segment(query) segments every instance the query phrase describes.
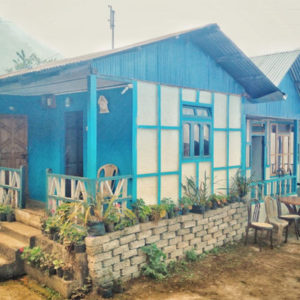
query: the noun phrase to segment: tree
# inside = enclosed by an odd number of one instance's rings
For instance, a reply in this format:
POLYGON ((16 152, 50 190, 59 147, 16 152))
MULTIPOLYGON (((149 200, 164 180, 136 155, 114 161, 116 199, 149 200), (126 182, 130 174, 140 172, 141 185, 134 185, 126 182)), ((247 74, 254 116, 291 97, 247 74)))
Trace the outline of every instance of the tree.
POLYGON ((53 61, 56 59, 42 59, 35 54, 36 53, 31 53, 30 56, 27 56, 24 50, 22 49, 18 52, 19 51, 16 52, 17 58, 13 59, 12 61, 14 65, 12 68, 7 69, 5 70, 9 73, 17 70, 26 69, 30 69, 35 67, 41 64, 53 61))

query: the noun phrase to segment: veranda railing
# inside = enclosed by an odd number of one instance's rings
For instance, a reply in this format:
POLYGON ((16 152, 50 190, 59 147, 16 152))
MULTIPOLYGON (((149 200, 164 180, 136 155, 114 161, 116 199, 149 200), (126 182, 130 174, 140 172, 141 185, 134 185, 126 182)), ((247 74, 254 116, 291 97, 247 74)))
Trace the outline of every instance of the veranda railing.
POLYGON ((132 177, 131 175, 125 175, 109 177, 103 177, 96 179, 58 174, 53 173, 48 169, 46 170, 47 194, 47 206, 50 211, 54 212, 58 206, 65 202, 84 202, 88 204, 94 202, 96 199, 96 195, 100 195, 103 200, 104 205, 111 197, 115 197, 117 202, 121 203, 124 208, 127 204, 127 201, 132 199, 132 195, 128 195, 128 190, 130 189, 132 177))
POLYGON ((18 169, 0 167, 0 204, 9 205, 15 208, 17 207, 21 208, 25 208, 25 168, 26 167, 22 166, 18 169))
POLYGON ((251 184, 251 198, 255 198, 259 200, 262 200, 262 195, 266 196, 267 195, 274 196, 279 195, 286 196, 296 194, 297 186, 296 176, 294 175, 289 175, 291 176, 287 176, 272 178, 259 182, 255 182, 251 184))

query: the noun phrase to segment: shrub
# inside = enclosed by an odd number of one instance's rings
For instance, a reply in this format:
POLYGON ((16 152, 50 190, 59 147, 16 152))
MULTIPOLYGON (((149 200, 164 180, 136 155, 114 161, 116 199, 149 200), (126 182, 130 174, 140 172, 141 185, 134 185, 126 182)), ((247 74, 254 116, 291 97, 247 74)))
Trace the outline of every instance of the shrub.
POLYGON ((150 244, 152 245, 145 246, 141 248, 144 253, 146 254, 147 258, 147 263, 142 269, 142 274, 151 278, 153 278, 157 280, 161 280, 165 278, 168 275, 167 266, 165 262, 166 256, 160 249, 158 249, 156 244, 150 244))
POLYGON ((185 257, 188 262, 194 262, 198 260, 198 256, 195 251, 194 249, 190 250, 189 250, 185 252, 185 257))

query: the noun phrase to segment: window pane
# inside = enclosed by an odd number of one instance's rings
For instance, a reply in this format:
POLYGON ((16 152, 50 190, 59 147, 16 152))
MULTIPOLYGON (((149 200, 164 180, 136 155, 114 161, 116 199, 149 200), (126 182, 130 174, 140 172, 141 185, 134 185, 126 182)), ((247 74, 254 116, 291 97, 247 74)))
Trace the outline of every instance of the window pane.
POLYGON ((210 142, 210 126, 206 124, 204 125, 203 126, 203 134, 204 144, 203 146, 204 156, 206 156, 210 155, 210 150, 209 146, 210 142))
POLYGON ((209 115, 208 109, 202 108, 197 108, 196 111, 197 116, 204 117, 208 117, 209 115))
POLYGON ((250 144, 246 145, 246 166, 247 168, 250 167, 250 145, 248 145, 250 144))
POLYGON ((271 145, 270 153, 271 155, 275 155, 276 154, 275 150, 276 152, 276 130, 275 133, 272 129, 271 134, 271 143, 270 147, 271 145))
POLYGON ((190 125, 188 123, 184 123, 183 128, 183 137, 184 143, 183 148, 184 156, 186 157, 190 156, 190 125))
POLYGON ((283 152, 283 141, 282 136, 278 136, 278 141, 277 141, 278 143, 277 148, 277 152, 278 154, 282 154, 283 152))
POLYGON ((286 136, 281 137, 283 138, 283 152, 284 154, 288 154, 289 150, 289 138, 290 137, 286 136))
POLYGON ((275 155, 271 155, 271 170, 272 174, 275 174, 276 172, 276 166, 275 159, 275 155))
POLYGON ((194 156, 199 156, 200 154, 200 125, 196 124, 195 126, 194 124, 194 156))
POLYGON ((194 116, 194 109, 192 108, 187 107, 183 107, 183 115, 194 116))
POLYGON ((289 153, 292 154, 293 154, 294 150, 294 134, 292 131, 290 134, 290 138, 289 153))

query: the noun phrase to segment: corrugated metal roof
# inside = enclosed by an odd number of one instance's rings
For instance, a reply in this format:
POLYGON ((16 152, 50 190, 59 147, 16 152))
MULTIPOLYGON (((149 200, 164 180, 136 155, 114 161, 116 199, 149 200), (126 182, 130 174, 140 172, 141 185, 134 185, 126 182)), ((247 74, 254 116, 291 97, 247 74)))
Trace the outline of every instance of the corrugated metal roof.
POLYGON ((292 66, 290 71, 296 87, 299 95, 300 97, 300 54, 297 59, 292 66))
POLYGON ((126 51, 130 51, 137 48, 164 40, 183 36, 189 39, 198 46, 218 63, 229 74, 238 82, 242 85, 248 94, 253 100, 274 101, 282 99, 283 94, 245 54, 222 32, 217 24, 212 24, 204 27, 184 31, 171 34, 121 48, 87 55, 74 58, 66 59, 43 65, 33 69, 20 71, 8 74, 4 76, 0 76, 0 80, 4 81, 14 77, 31 73, 52 70, 61 67, 95 60, 102 57, 115 54, 126 51))
POLYGON ((253 59, 252 60, 261 71, 277 86, 279 85, 283 78, 290 69, 296 60, 300 53, 300 50, 296 50, 294 51, 284 52, 265 55, 250 58, 253 59))

